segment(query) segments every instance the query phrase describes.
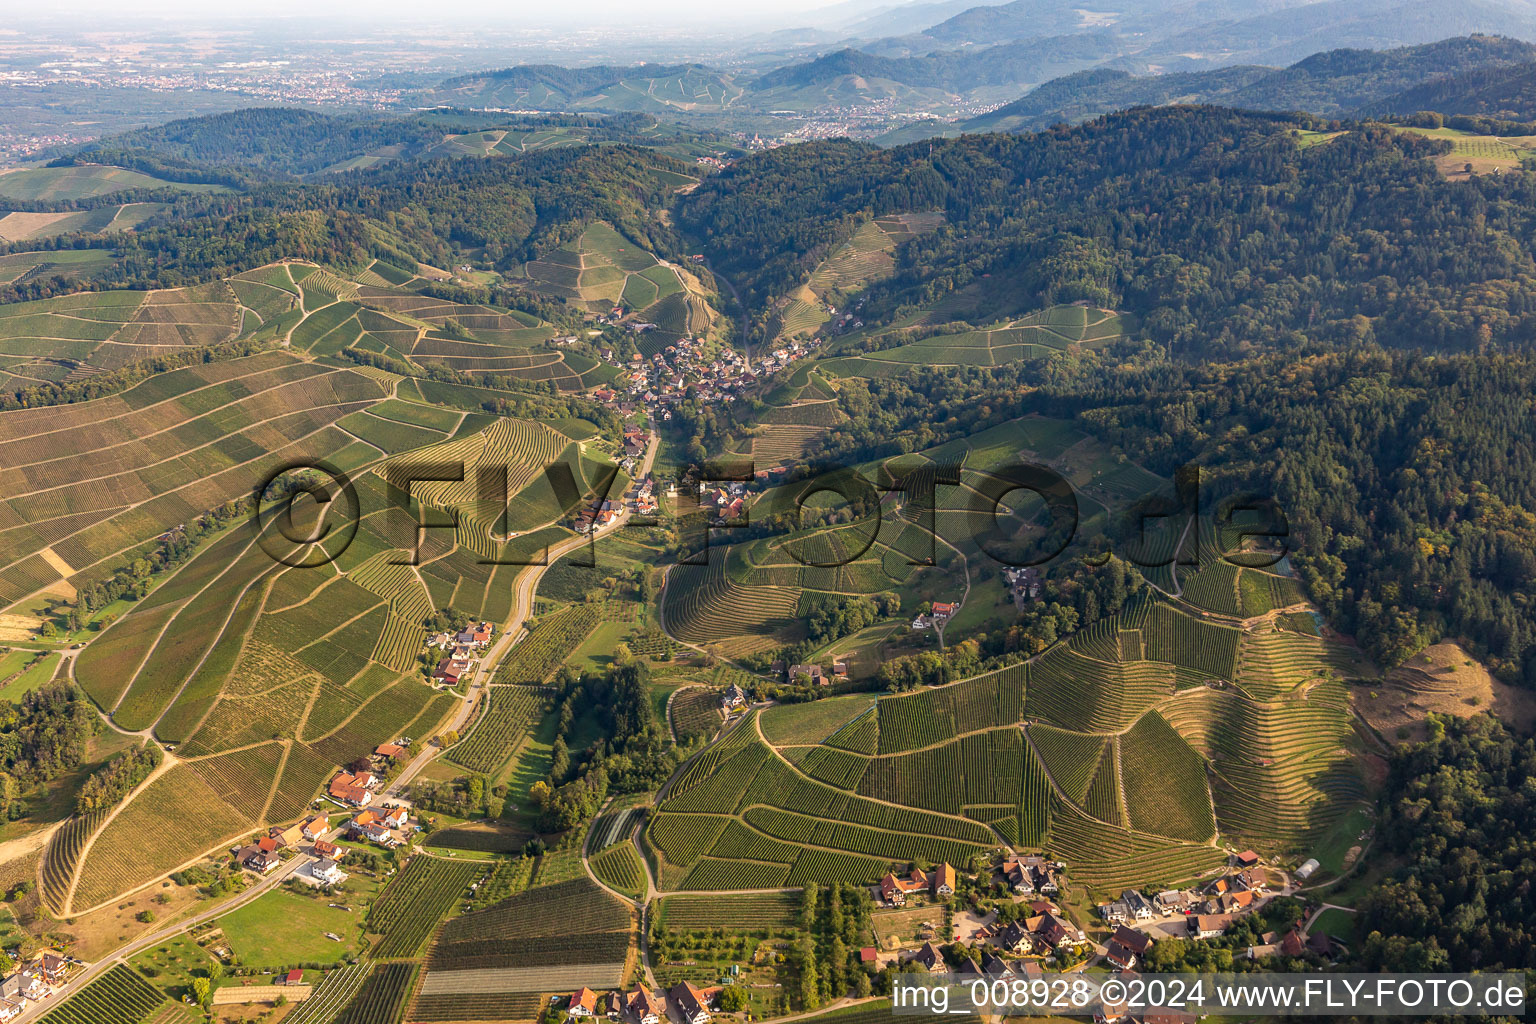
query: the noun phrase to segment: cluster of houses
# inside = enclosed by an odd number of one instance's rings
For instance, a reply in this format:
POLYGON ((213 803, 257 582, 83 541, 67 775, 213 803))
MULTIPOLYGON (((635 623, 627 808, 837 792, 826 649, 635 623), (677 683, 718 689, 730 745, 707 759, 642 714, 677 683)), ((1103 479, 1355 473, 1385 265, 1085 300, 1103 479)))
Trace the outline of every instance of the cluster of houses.
POLYGON ((27 960, 0 982, 0 1022, 10 1021, 60 992, 65 985, 71 968, 79 965, 79 961, 66 957, 54 950, 43 950, 27 960))
POLYGON ((1043 585, 1038 568, 1031 566, 1027 567, 1004 569, 1003 574, 1004 582, 1016 607, 1022 610, 1025 605, 1039 597, 1043 585))
POLYGON ((747 489, 745 483, 734 482, 726 485, 718 485, 707 489, 701 488, 699 494, 699 507, 702 512, 712 513, 716 522, 725 522, 741 517, 746 508, 747 489))
MULTIPOLYGON (((757 367, 751 367, 742 355, 728 348, 721 348, 713 358, 706 358, 703 342, 693 338, 683 337, 663 347, 648 359, 640 353, 633 353, 627 362, 619 361, 612 349, 604 349, 602 358, 622 371, 613 388, 599 388, 591 396, 606 404, 617 402, 622 396, 641 401, 664 421, 670 419, 670 408, 687 397, 690 391, 702 402, 731 402, 754 380, 768 372, 766 359, 757 367)), ((624 317, 623 309, 616 308, 596 319, 598 323, 616 323, 624 317)), ((635 333, 643 334, 655 329, 656 325, 631 321, 626 327, 635 333)))
POLYGON ((811 685, 828 686, 835 680, 847 679, 851 666, 845 657, 833 660, 830 677, 819 663, 799 663, 788 665, 782 660, 774 661, 770 667, 770 672, 776 676, 780 676, 791 685, 807 686, 811 685))
POLYGON ((939 899, 954 894, 957 877, 955 869, 947 863, 942 863, 929 874, 915 866, 905 878, 889 872, 880 880, 878 887, 880 898, 886 905, 895 907, 904 906, 910 895, 926 895, 933 899, 939 899))
POLYGON ((566 1013, 571 1018, 605 1016, 611 1020, 622 1021, 626 1024, 660 1024, 668 1020, 668 1005, 675 1009, 684 1024, 705 1024, 710 1018, 710 1003, 718 996, 719 988, 700 988, 684 980, 667 990, 664 997, 659 997, 642 986, 638 986, 630 993, 615 991, 602 995, 584 986, 567 998, 566 1013))
POLYGON ((1062 915, 1058 907, 1049 900, 1041 899, 1029 904, 1029 915, 1001 925, 990 926, 979 931, 978 935, 1001 953, 1015 957, 1044 956, 1060 951, 1086 948, 1089 944, 1084 932, 1062 915))
POLYGON ((930 628, 942 628, 960 609, 960 603, 938 602, 932 602, 930 613, 921 613, 916 616, 911 624, 911 629, 916 632, 930 628))
POLYGON ((380 810, 364 809, 347 822, 344 829, 349 838, 369 842, 392 849, 404 844, 408 838, 406 830, 410 823, 408 810, 401 805, 380 810))
POLYGON ((1246 850, 1233 856, 1231 870, 1206 884, 1202 889, 1166 890, 1151 898, 1136 890, 1126 889, 1118 899, 1098 907, 1101 918, 1112 924, 1143 922, 1180 915, 1185 917, 1188 933, 1191 937, 1210 938, 1222 933, 1237 914, 1254 908, 1271 894, 1271 877, 1254 851, 1246 850))
POLYGON ((487 621, 469 626, 455 634, 443 632, 435 635, 428 640, 428 646, 442 649, 444 654, 432 672, 434 682, 452 686, 472 670, 478 653, 490 645, 495 635, 495 626, 487 621))
POLYGON ((1062 874, 1065 870, 1065 864, 1039 855, 1028 855, 1020 857, 1010 857, 1004 860, 1001 869, 1004 879, 1015 892, 1025 895, 1057 895, 1060 891, 1062 874))

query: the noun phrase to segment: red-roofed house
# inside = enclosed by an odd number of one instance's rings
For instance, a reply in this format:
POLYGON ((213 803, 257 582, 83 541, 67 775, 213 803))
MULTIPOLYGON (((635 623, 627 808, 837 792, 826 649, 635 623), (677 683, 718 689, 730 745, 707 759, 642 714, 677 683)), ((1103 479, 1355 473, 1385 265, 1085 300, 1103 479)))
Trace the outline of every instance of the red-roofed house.
POLYGON ((582 987, 569 997, 567 1011, 571 1017, 595 1015, 598 997, 596 992, 586 987, 582 987))

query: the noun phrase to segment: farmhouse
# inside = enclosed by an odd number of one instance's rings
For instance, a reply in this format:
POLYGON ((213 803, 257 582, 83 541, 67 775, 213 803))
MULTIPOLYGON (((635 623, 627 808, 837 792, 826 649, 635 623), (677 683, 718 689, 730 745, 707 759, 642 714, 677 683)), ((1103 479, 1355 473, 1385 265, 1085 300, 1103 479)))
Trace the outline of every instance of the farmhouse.
POLYGON ((1122 925, 1115 932, 1107 946, 1105 957, 1110 963, 1122 970, 1132 970, 1152 944, 1152 938, 1145 933, 1122 925))
POLYGON ((956 882, 956 870, 946 862, 941 864, 935 870, 930 879, 932 893, 935 898, 954 894, 956 882))
POLYGON ((331 780, 328 789, 330 796, 349 805, 363 807, 371 802, 372 796, 367 787, 359 783, 357 776, 343 772, 331 780))
POLYGON ((683 980, 668 990, 668 997, 679 1012, 685 1024, 705 1024, 710 1018, 704 994, 689 982, 683 980))
POLYGON ((958 603, 933 602, 931 608, 931 616, 934 624, 941 624, 953 617, 960 607, 958 603))
POLYGON ((643 986, 639 986, 630 997, 628 1004, 628 1013, 634 1024, 658 1024, 665 1015, 665 1006, 643 986))
POLYGON ((596 1013, 598 997, 596 992, 586 987, 582 987, 570 996, 568 1001, 567 1012, 570 1017, 591 1016, 596 1013))
POLYGON ((330 830, 328 818, 323 815, 314 815, 302 822, 301 830, 304 837, 313 840, 323 835, 330 830))
POLYGON ((899 878, 892 873, 887 873, 880 882, 880 891, 882 899, 888 904, 895 906, 903 906, 907 895, 930 888, 929 876, 920 869, 914 867, 907 879, 899 878))
POLYGON ((1059 872, 1064 869, 1062 864, 1037 855, 1006 859, 1003 864, 1003 872, 1014 891, 1029 895, 1037 892, 1048 895, 1059 893, 1059 872))
POLYGON ((399 744, 391 743, 380 744, 375 750, 373 754, 377 757, 393 760, 398 758, 405 753, 405 748, 399 744))
POLYGON ((1186 920, 1189 936, 1197 938, 1206 939, 1215 937, 1221 934, 1230 923, 1230 917, 1226 915, 1210 915, 1202 914, 1189 916, 1186 920))
POLYGON ((994 941, 999 947, 1016 955, 1026 955, 1033 951, 1033 938, 1030 931, 1023 923, 1015 921, 1007 925, 995 936, 994 941))
POLYGON ((745 701, 745 692, 736 684, 732 683, 723 694, 721 700, 722 707, 727 708, 732 708, 742 705, 745 701))
POLYGON ((280 858, 276 841, 270 837, 262 837, 257 843, 248 845, 237 850, 234 858, 247 868, 263 874, 272 870, 280 864, 280 858))
POLYGON ((930 972, 943 972, 946 968, 942 954, 932 941, 927 941, 912 959, 930 972))
POLYGON ((303 970, 296 968, 291 970, 284 976, 283 985, 298 985, 303 983, 303 970))
POLYGON ((452 657, 441 659, 433 672, 433 678, 449 685, 456 685, 463 676, 469 672, 472 664, 468 659, 452 657))

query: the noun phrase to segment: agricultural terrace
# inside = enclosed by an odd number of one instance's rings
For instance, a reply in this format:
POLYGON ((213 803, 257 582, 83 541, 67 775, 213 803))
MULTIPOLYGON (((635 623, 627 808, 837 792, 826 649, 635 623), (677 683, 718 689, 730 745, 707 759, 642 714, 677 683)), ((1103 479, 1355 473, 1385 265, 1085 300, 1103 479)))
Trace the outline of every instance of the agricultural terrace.
POLYGON ((829 350, 829 358, 818 364, 825 371, 842 376, 885 377, 902 374, 917 366, 997 366, 1024 359, 1043 358, 1063 351, 1100 348, 1128 334, 1131 328, 1127 313, 1078 305, 1055 306, 1019 317, 997 320, 976 328, 945 331, 920 313, 892 326, 851 334, 837 340, 829 350))
POLYGON ((807 283, 780 301, 772 328, 774 342, 807 339, 817 334, 833 316, 831 302, 892 275, 895 264, 893 253, 898 245, 918 235, 935 230, 943 220, 942 212, 901 214, 865 221, 856 228, 853 234, 814 269, 807 283))
POLYGON ((371 951, 377 957, 414 957, 432 930, 472 882, 484 875, 484 865, 474 862, 450 861, 423 854, 413 856, 373 903, 368 914, 368 932, 383 936, 371 951))
POLYGON ((343 1009, 334 1019, 333 1024, 394 1024, 400 1019, 403 1006, 410 993, 417 971, 417 965, 405 961, 375 964, 366 980, 343 1009))
MULTIPOLYGON (((559 516, 559 506, 540 472, 545 459, 568 453, 579 490, 612 465, 583 455, 568 437, 542 424, 498 418, 479 430, 422 449, 424 458, 462 458, 471 466, 467 492, 453 484, 427 484, 409 515, 425 506, 461 516, 459 531, 429 531, 418 566, 405 565, 416 532, 385 484, 393 462, 355 480, 364 517, 349 548, 321 569, 291 569, 271 559, 271 545, 243 523, 214 536, 194 557, 103 631, 81 656, 74 672, 83 689, 125 729, 152 729, 159 739, 178 744, 175 778, 191 777, 190 791, 214 795, 191 816, 206 825, 204 848, 259 824, 289 820, 300 813, 333 769, 402 734, 429 735, 456 700, 425 685, 418 658, 424 648, 423 620, 436 608, 450 608, 497 623, 509 618, 519 564, 483 565, 487 557, 512 561, 517 546, 540 547, 570 534, 557 528, 503 540, 496 531, 506 531, 475 490, 474 469, 483 463, 505 468, 508 489, 519 527, 559 516)), ((176 866, 191 853, 186 843, 162 853, 140 842, 134 855, 112 863, 104 845, 98 857, 84 856, 76 908, 111 897, 176 866)), ((538 703, 493 700, 479 735, 473 729, 454 756, 480 765, 502 753, 538 703)), ((384 421, 445 434, 460 422, 461 414, 382 396, 375 379, 349 371, 329 371, 367 388, 384 421)), ((542 650, 550 672, 585 633, 553 621, 526 641, 519 664, 530 666, 542 650)), ((106 829, 109 841, 153 816, 152 789, 135 795, 106 829)), ((72 848, 61 846, 49 892, 60 907, 72 848)), ((266 376, 317 367, 268 356, 266 376)), ((202 373, 230 368, 218 363, 198 368, 202 373)), ((532 696, 508 687, 504 696, 532 696)))
POLYGON ((0 529, 4 553, 0 558, 0 604, 10 604, 38 591, 61 588, 91 569, 113 564, 166 529, 248 493, 251 483, 281 463, 296 459, 335 458, 353 443, 334 421, 386 397, 378 381, 357 372, 301 362, 286 354, 270 353, 240 359, 197 365, 158 375, 119 395, 65 407, 0 412, 0 465, 8 469, 0 492, 7 514, 0 529))
MULTIPOLYGON (((1094 887, 1182 880, 1219 861, 1217 837, 1287 853, 1336 820, 1363 793, 1344 689, 1336 678, 1351 664, 1338 644, 1276 628, 1268 616, 1237 624, 1199 617, 1182 604, 1156 595, 1135 600, 1119 615, 1101 620, 1033 660, 952 684, 878 698, 856 695, 756 711, 684 767, 645 830, 663 891, 774 888, 814 883, 872 881, 893 864, 914 860, 961 862, 997 844, 1045 849, 1073 864, 1073 876, 1094 887)), ((1241 573, 1225 577, 1234 601, 1241 595, 1241 573)))
POLYGON ((834 882, 869 882, 879 877, 891 862, 918 859, 964 862, 973 854, 1001 844, 989 827, 969 818, 869 799, 809 776, 763 740, 756 712, 686 767, 647 827, 646 840, 657 855, 662 890, 752 889, 834 882))
POLYGON ((49 1024, 139 1024, 149 1019, 152 1012, 169 1002, 167 995, 126 964, 119 964, 71 995, 41 1018, 49 1024))
POLYGON ((226 188, 214 185, 174 182, 117 166, 82 164, 73 166, 19 169, 0 172, 0 198, 30 201, 47 201, 91 198, 129 189, 163 189, 180 192, 228 192, 226 188))
POLYGON ((598 879, 611 888, 631 898, 643 898, 648 888, 645 867, 637 850, 632 842, 626 839, 601 851, 590 858, 591 870, 598 879))
POLYGON ((710 304, 704 286, 691 271, 664 261, 627 239, 604 222, 594 222, 576 241, 523 264, 522 275, 529 288, 564 299, 592 312, 608 312, 616 308, 625 309, 628 320, 656 325, 645 337, 645 343, 656 351, 680 337, 706 337, 719 316, 710 304))
POLYGON ((446 922, 429 949, 426 973, 409 1019, 453 1019, 447 1014, 498 997, 590 986, 599 990, 619 987, 628 975, 634 937, 634 912, 628 905, 584 877, 532 889, 446 922))
MULTIPOLYGON (((93 233, 131 230, 148 218, 169 209, 168 203, 138 202, 115 205, 102 205, 89 210, 49 212, 0 211, 0 241, 16 242, 76 233, 93 233)), ((104 250, 62 250, 59 266, 69 266, 69 255, 77 253, 94 253, 91 263, 110 260, 110 254, 104 250)), ((4 283, 4 274, 0 271, 0 283, 4 283)))
POLYGON ((482 704, 481 716, 470 733, 444 755, 446 759, 471 771, 492 776, 517 752, 546 703, 540 691, 531 687, 510 685, 492 686, 482 704))

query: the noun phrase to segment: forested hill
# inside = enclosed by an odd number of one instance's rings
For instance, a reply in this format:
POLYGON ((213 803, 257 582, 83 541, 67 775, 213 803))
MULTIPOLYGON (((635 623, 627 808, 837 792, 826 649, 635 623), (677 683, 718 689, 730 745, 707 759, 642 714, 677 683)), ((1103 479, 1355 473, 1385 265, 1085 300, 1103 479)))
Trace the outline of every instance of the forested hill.
POLYGON ((1536 120, 1536 61, 1517 65, 1475 69, 1407 89, 1384 100, 1377 106, 1384 110, 1399 111, 1432 111, 1450 115, 1471 115, 1525 122, 1536 120))
MULTIPOLYGON (((494 263, 526 258, 567 241, 593 220, 605 220, 648 247, 671 249, 672 231, 659 217, 678 185, 691 181, 683 164, 650 150, 618 145, 547 150, 514 160, 442 159, 335 176, 318 185, 266 185, 243 195, 200 196, 183 199, 130 235, 100 235, 77 242, 113 251, 117 258, 94 279, 99 286, 170 287, 213 279, 283 259, 296 258, 354 268, 374 258, 446 267, 467 247, 494 263)), ((43 297, 77 285, 40 278, 0 287, 0 302, 43 297)))
POLYGON ((1386 50, 1339 49, 1318 53, 1283 69, 1244 65, 1205 71, 1136 76, 1119 69, 1097 68, 1047 82, 1018 100, 966 122, 966 130, 1040 130, 1058 122, 1077 122, 1109 111, 1139 105, 1184 102, 1214 103, 1243 109, 1301 111, 1328 116, 1361 111, 1409 113, 1418 110, 1442 110, 1438 103, 1413 101, 1414 90, 1433 90, 1433 83, 1465 73, 1498 80, 1503 70, 1536 59, 1536 46, 1520 40, 1497 36, 1464 36, 1422 45, 1386 50))
POLYGON ((704 241, 711 260, 756 300, 789 290, 864 216, 929 209, 944 210, 947 226, 901 248, 894 277, 870 287, 866 319, 892 315, 904 305, 929 303, 968 285, 994 297, 998 315, 1078 299, 1138 313, 1152 339, 1185 356, 1227 358, 1272 348, 1341 344, 1369 332, 1384 345, 1466 350, 1485 344, 1527 346, 1536 336, 1536 265, 1523 242, 1536 226, 1531 175, 1482 176, 1466 182, 1446 182, 1427 159, 1445 144, 1369 126, 1303 149, 1288 120, 1210 107, 1129 110, 1074 129, 1024 136, 972 136, 881 151, 844 141, 785 148, 741 162, 680 200, 678 221, 704 241))

